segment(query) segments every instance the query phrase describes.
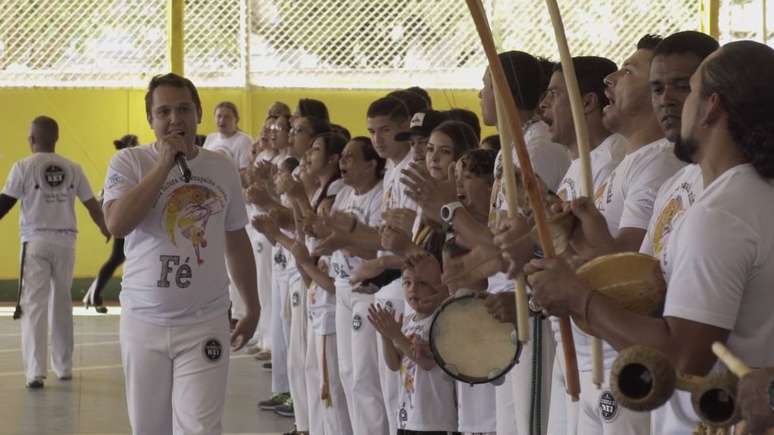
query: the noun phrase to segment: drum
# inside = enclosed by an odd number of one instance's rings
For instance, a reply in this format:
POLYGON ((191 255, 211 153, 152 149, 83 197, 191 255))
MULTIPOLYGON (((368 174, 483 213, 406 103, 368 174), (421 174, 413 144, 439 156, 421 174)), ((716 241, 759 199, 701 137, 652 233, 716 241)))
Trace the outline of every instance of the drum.
POLYGON ((430 330, 430 347, 436 362, 448 375, 460 381, 471 384, 478 384, 492 382, 503 376, 517 363, 521 350, 521 346, 517 339, 514 326, 510 323, 503 323, 494 318, 487 310, 482 298, 470 294, 445 301, 435 313, 430 330))

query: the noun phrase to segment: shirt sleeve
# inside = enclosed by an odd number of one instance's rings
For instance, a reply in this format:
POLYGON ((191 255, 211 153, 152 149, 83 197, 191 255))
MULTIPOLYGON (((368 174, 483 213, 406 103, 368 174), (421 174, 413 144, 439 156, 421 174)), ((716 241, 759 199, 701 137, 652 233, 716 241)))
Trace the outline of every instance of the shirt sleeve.
POLYGON ((2 193, 17 200, 23 197, 24 193, 24 175, 19 163, 17 161, 13 166, 4 186, 2 193))
POLYGON ((240 170, 250 167, 252 163, 251 155, 252 141, 250 137, 246 135, 240 136, 240 140, 236 150, 235 162, 240 170))
POLYGON ((248 220, 246 206, 242 192, 241 183, 237 172, 233 170, 233 165, 227 170, 222 171, 224 175, 227 191, 229 195, 229 200, 226 211, 225 226, 225 231, 234 231, 242 229, 248 224, 248 220))
POLYGON ((104 188, 103 205, 113 200, 119 199, 135 186, 139 184, 141 177, 138 166, 133 163, 131 149, 126 149, 118 152, 111 160, 106 177, 104 188))
POLYGON ((375 192, 375 196, 372 200, 369 205, 368 222, 363 222, 367 225, 374 228, 381 226, 382 222, 382 204, 384 195, 383 194, 383 189, 379 188, 377 192, 375 192))
POLYGON ((628 228, 637 228, 647 230, 650 219, 653 213, 653 206, 658 191, 664 182, 675 174, 682 165, 669 151, 664 150, 659 152, 655 158, 644 161, 642 165, 629 172, 628 188, 621 218, 619 224, 619 229, 628 228))
POLYGON ((664 312, 664 316, 681 318, 730 330, 735 326, 746 283, 753 270, 756 257, 756 236, 751 228, 740 219, 726 212, 711 210, 696 210, 686 216, 679 229, 679 233, 673 234, 669 244, 673 265, 669 280, 664 312), (707 231, 714 228, 722 231, 707 231))
POLYGON ((81 202, 85 202, 95 197, 89 182, 84 173, 80 165, 75 165, 74 169, 77 179, 77 195, 81 202))

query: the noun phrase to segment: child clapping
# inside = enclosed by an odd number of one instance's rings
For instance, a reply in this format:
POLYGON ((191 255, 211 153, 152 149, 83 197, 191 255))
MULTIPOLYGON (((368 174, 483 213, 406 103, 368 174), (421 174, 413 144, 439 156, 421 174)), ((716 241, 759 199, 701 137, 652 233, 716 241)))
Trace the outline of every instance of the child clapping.
POLYGON ((430 254, 423 253, 408 257, 403 267, 402 278, 406 301, 411 308, 411 313, 396 319, 390 309, 374 304, 369 309, 369 320, 384 338, 384 356, 386 364, 393 371, 400 370, 401 377, 400 392, 400 409, 394 411, 398 413, 398 435, 421 434, 444 434, 455 431, 457 427, 457 412, 455 402, 454 382, 434 363, 428 344, 432 314, 449 294, 441 282, 441 273, 439 264, 430 254))

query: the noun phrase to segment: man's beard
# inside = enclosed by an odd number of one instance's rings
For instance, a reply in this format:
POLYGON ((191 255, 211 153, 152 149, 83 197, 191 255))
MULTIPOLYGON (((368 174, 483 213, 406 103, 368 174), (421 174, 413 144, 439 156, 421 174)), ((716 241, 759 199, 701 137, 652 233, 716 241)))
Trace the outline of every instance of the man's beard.
POLYGON ((698 143, 693 137, 684 137, 681 135, 675 143, 674 146, 674 153, 677 158, 682 161, 690 164, 695 163, 693 159, 697 151, 698 143))

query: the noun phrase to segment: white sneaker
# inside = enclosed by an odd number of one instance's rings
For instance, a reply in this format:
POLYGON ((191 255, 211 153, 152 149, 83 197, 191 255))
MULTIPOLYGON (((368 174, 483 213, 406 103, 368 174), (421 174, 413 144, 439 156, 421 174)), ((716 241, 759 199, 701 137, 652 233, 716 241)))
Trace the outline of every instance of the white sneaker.
POLYGON ((89 306, 94 306, 94 300, 93 302, 95 290, 96 292, 97 279, 95 279, 90 286, 86 292, 82 301, 86 308, 91 307, 89 306))

